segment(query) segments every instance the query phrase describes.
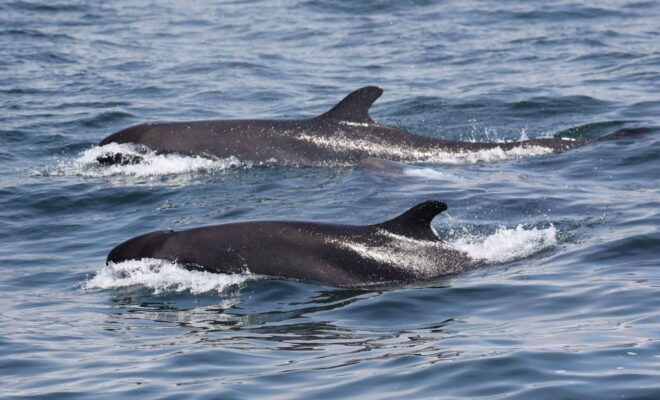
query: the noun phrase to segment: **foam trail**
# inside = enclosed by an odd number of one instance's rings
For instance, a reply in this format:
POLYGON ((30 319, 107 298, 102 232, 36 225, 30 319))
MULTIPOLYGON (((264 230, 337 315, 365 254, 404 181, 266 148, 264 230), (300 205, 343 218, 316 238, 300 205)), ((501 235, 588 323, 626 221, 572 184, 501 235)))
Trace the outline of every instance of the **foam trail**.
POLYGON ((193 294, 203 293, 213 291, 221 292, 231 286, 240 284, 256 276, 247 273, 239 274, 220 274, 201 271, 189 271, 170 261, 154 259, 144 259, 140 260, 132 260, 119 263, 111 263, 105 266, 83 285, 83 289, 112 289, 140 285, 152 289, 156 294, 168 291, 181 292, 188 290, 193 294))
POLYGON ((135 145, 111 143, 104 146, 95 146, 80 153, 78 157, 71 161, 60 162, 53 170, 45 173, 47 175, 55 175, 97 177, 120 176, 148 177, 177 174, 192 173, 200 171, 220 171, 237 167, 250 167, 251 164, 240 161, 234 157, 223 159, 211 159, 198 156, 184 156, 176 154, 157 154, 153 151, 139 152, 135 145), (143 160, 138 164, 102 166, 96 158, 109 153, 114 154, 119 153, 130 155, 140 156, 143 160))
POLYGON ((494 234, 484 237, 470 236, 462 237, 450 242, 451 246, 468 254, 470 258, 484 260, 489 263, 502 263, 524 258, 552 247, 557 244, 557 237, 558 231, 553 225, 544 229, 539 229, 535 227, 531 229, 524 229, 522 225, 519 225, 513 229, 502 227, 498 228, 494 234))

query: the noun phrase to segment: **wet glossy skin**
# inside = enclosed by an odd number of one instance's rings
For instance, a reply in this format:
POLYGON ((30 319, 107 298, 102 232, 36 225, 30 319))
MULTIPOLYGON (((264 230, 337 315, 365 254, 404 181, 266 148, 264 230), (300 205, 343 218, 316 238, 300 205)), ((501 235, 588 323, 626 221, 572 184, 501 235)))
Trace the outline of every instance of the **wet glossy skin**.
POLYGON ((108 256, 107 262, 120 262, 134 259, 151 258, 171 260, 190 268, 219 273, 238 273, 248 271, 256 274, 310 280, 337 286, 353 286, 429 279, 459 272, 474 264, 466 255, 443 244, 431 230, 430 221, 447 207, 442 202, 432 201, 419 204, 393 220, 374 225, 358 226, 304 222, 278 221, 259 221, 227 224, 196 228, 182 231, 157 231, 133 238, 115 247, 108 256))
MULTIPOLYGON (((554 138, 536 139, 519 142, 493 143, 457 142, 431 138, 413 134, 375 122, 368 115, 369 108, 382 93, 382 89, 375 87, 365 87, 350 94, 331 110, 315 118, 295 120, 236 120, 173 122, 137 125, 111 135, 101 141, 100 146, 112 143, 130 143, 144 146, 157 152, 196 155, 212 158, 227 158, 232 156, 247 161, 305 165, 344 164, 353 165, 368 157, 375 157, 407 162, 423 161, 443 153, 469 152, 499 148, 505 151, 517 147, 537 146, 553 151, 562 151, 586 144, 585 140, 554 138)), ((110 164, 118 162, 137 163, 138 159, 126 160, 111 157, 98 160, 110 164)))

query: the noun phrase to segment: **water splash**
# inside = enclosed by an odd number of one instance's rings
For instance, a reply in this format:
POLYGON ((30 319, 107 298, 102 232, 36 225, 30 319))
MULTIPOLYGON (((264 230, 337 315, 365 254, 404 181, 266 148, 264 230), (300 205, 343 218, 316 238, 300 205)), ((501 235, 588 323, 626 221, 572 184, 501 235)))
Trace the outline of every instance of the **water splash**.
POLYGON ((481 236, 469 235, 461 237, 450 242, 450 245, 456 249, 467 253, 469 257, 486 261, 488 263, 503 263, 527 257, 531 255, 550 248, 556 245, 557 241, 558 230, 553 225, 544 229, 539 229, 535 227, 531 229, 525 229, 521 224, 512 229, 502 226, 494 233, 485 237, 481 236))
POLYGON ((84 283, 83 289, 113 289, 140 285, 151 289, 157 294, 170 291, 177 292, 189 291, 193 294, 197 294, 214 291, 219 293, 232 286, 241 284, 256 276, 248 273, 236 274, 222 274, 187 270, 175 263, 170 261, 154 259, 143 259, 141 260, 133 260, 105 265, 95 276, 84 283))
POLYGON ((129 176, 138 177, 150 177, 179 174, 188 174, 198 172, 216 172, 238 167, 249 168, 253 164, 240 161, 235 156, 224 159, 211 159, 198 156, 186 156, 175 154, 158 154, 151 150, 139 151, 137 147, 129 144, 121 144, 111 143, 103 146, 95 146, 80 153, 75 159, 59 162, 57 166, 39 174, 46 175, 80 176, 91 177, 129 176), (107 166, 101 164, 97 161, 97 157, 108 154, 117 154, 120 153, 129 156, 138 156, 142 158, 141 162, 137 164, 122 165, 118 164, 107 166))

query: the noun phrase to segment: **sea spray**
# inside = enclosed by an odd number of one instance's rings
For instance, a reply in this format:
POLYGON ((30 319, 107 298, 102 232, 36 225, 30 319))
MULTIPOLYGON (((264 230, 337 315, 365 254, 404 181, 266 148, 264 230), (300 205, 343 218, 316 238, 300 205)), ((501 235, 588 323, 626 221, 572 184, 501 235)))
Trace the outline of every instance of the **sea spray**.
POLYGON ((235 157, 231 157, 224 159, 214 159, 197 156, 188 156, 176 154, 158 154, 152 150, 140 151, 135 145, 110 143, 104 146, 95 146, 82 152, 72 160, 60 161, 57 166, 37 174, 44 175, 52 175, 98 177, 122 176, 145 177, 153 177, 178 174, 189 174, 199 172, 214 172, 240 167, 249 168, 252 164, 247 162, 243 162, 235 157), (108 154, 118 154, 120 153, 129 156, 138 156, 142 159, 139 163, 123 165, 119 164, 109 165, 102 165, 97 161, 97 157, 108 154))
POLYGON ((248 273, 236 274, 221 274, 202 271, 189 271, 170 261, 146 258, 141 260, 132 260, 105 265, 94 277, 85 282, 83 289, 113 289, 140 285, 153 290, 156 294, 169 291, 178 292, 189 291, 194 294, 216 291, 221 292, 232 286, 241 284, 255 276, 248 273))
POLYGON ((540 229, 535 227, 531 229, 525 229, 521 224, 514 228, 507 228, 503 226, 498 228, 495 233, 487 236, 466 235, 450 241, 451 246, 468 254, 471 258, 483 260, 488 263, 502 263, 524 258, 552 247, 557 244, 557 230, 552 224, 548 228, 540 229))

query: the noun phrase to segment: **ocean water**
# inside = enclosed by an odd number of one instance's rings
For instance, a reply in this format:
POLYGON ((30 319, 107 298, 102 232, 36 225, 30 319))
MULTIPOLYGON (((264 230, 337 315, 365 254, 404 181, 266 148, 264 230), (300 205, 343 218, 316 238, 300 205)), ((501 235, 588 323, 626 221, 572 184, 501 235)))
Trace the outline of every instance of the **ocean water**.
POLYGON ((0 398, 237 398, 599 398, 660 398, 660 3, 651 1, 339 1, 226 1, 98 2, 89 0, 44 2, 7 0, 0 3, 0 377, 0 398), (432 223, 444 241, 488 262, 479 269, 433 282, 375 290, 335 288, 309 282, 185 271, 175 264, 148 260, 104 266, 108 250, 125 239, 151 230, 189 227, 242 220, 289 219, 359 224, 381 222, 428 198, 446 201, 450 208, 432 223), (643 128, 644 134, 597 143, 561 154, 484 154, 409 166, 402 175, 338 167, 320 168, 253 164, 250 160, 148 155, 144 165, 104 167, 95 162, 100 138, 140 122, 232 118, 294 118, 321 114, 355 88, 376 84, 386 91, 370 113, 378 121, 432 137, 479 141, 510 140, 556 135, 591 139, 621 129, 643 128))

